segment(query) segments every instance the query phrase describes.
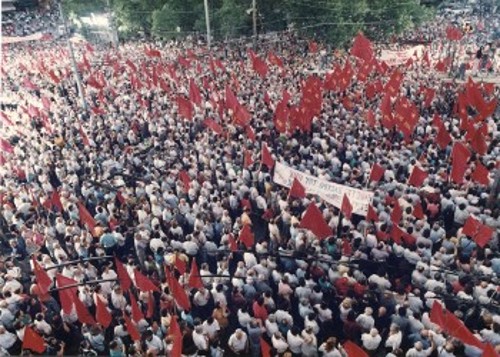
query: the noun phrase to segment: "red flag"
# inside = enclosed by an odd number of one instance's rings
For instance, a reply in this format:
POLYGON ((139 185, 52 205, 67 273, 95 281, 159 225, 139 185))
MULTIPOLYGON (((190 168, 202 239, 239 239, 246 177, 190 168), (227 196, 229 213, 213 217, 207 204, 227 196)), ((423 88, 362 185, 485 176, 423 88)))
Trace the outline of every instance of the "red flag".
POLYGON ((97 224, 93 217, 91 215, 86 208, 81 202, 78 202, 77 204, 79 212, 80 220, 81 224, 85 224, 92 232, 97 224))
POLYGON ((117 257, 114 258, 116 270, 118 277, 119 283, 123 290, 126 291, 131 287, 132 283, 132 281, 129 274, 128 274, 127 270, 123 264, 117 257))
POLYGON ((305 198, 306 196, 306 192, 305 188, 296 177, 295 177, 289 191, 289 197, 298 198, 305 198))
POLYGON ((353 208, 346 194, 344 194, 342 201, 341 207, 341 211, 344 215, 346 218, 350 220, 352 216, 352 212, 353 208))
POLYGON ((189 96, 191 101, 200 107, 201 107, 202 103, 202 97, 200 91, 198 87, 192 78, 191 78, 189 82, 189 96))
POLYGON ((482 357, 498 357, 498 354, 495 349, 491 344, 487 344, 483 351, 483 353, 482 357))
POLYGON ((182 353, 182 334, 179 326, 177 320, 177 316, 173 315, 175 316, 172 316, 169 331, 169 335, 173 336, 173 345, 172 350, 170 356, 173 357, 181 357, 182 353))
POLYGON ((343 346, 345 351, 346 352, 348 357, 369 357, 369 356, 362 348, 358 346, 354 343, 349 340, 345 342, 343 346))
POLYGON ((28 325, 24 329, 24 336, 22 346, 22 350, 30 350, 39 354, 43 354, 45 350, 45 342, 43 338, 28 325))
POLYGON ((0 146, 1 150, 12 154, 14 151, 14 149, 12 145, 6 140, 2 138, 0 138, 0 146))
POLYGON ((376 124, 375 113, 374 115, 373 110, 369 109, 367 112, 366 117, 367 123, 370 127, 374 128, 376 124))
POLYGON ((161 53, 160 51, 155 49, 149 48, 146 47, 144 52, 148 57, 161 58, 161 53))
POLYGON ((285 101, 281 100, 277 105, 275 111, 273 119, 276 130, 280 133, 285 133, 286 131, 286 125, 288 120, 289 114, 289 110, 285 101))
POLYGON ((130 302, 131 310, 131 314, 132 320, 136 323, 137 323, 143 319, 144 319, 144 316, 141 310, 133 293, 129 291, 130 302))
POLYGON ((34 84, 29 78, 25 77, 23 81, 23 86, 25 87, 29 90, 39 90, 39 87, 34 84))
POLYGON ((450 176, 453 182, 460 184, 463 182, 463 177, 467 168, 467 162, 470 157, 470 152, 464 144, 460 142, 455 142, 452 152, 451 156, 452 160, 452 168, 450 176))
POLYGON ((42 100, 42 104, 45 110, 50 111, 51 103, 50 99, 46 97, 42 97, 41 100, 42 100))
POLYGON ((123 316, 125 321, 126 329, 130 336, 133 341, 139 341, 141 340, 141 336, 137 328, 134 323, 130 320, 130 317, 125 314, 123 316))
POLYGON ((480 129, 476 130, 472 138, 471 142, 471 146, 473 150, 477 153, 481 155, 485 155, 487 151, 488 147, 487 143, 486 142, 480 129))
POLYGON ((412 185, 416 187, 420 187, 428 176, 428 173, 423 170, 416 165, 415 165, 409 178, 408 183, 410 185, 412 185))
POLYGON ((239 103, 236 97, 232 91, 229 86, 226 86, 225 93, 225 101, 227 108, 234 110, 232 111, 234 112, 239 105, 239 103))
POLYGON ((55 206, 59 212, 63 212, 63 206, 61 202, 59 192, 56 190, 55 189, 52 193, 51 198, 52 206, 55 206))
POLYGON ((186 262, 177 255, 175 257, 174 266, 177 270, 178 272, 182 274, 182 275, 186 273, 187 269, 186 262))
POLYGON ((395 225, 399 224, 400 221, 403 213, 401 208, 397 199, 396 198, 393 209, 391 213, 391 220, 395 225))
POLYGON ((252 152, 245 150, 244 155, 244 160, 243 167, 246 168, 247 168, 253 164, 254 162, 252 158, 252 152))
POLYGON ((193 259, 191 265, 191 267, 189 275, 188 286, 192 288, 200 289, 205 286, 204 285, 201 277, 200 276, 199 270, 195 259, 193 259))
POLYGON ((82 139, 83 144, 86 146, 90 146, 90 142, 87 135, 86 134, 83 129, 81 125, 79 127, 79 132, 82 139))
POLYGON ((270 152, 269 151, 266 143, 263 143, 262 149, 261 162, 262 164, 267 166, 270 170, 271 169, 274 167, 274 163, 275 163, 270 152))
POLYGON ((452 26, 448 26, 446 29, 446 38, 449 40, 454 41, 458 41, 463 37, 463 33, 459 28, 452 26))
POLYGON ((488 186, 490 183, 489 176, 489 172, 487 168, 478 160, 475 164, 475 169, 472 174, 471 177, 474 181, 483 185, 488 186))
POLYGON ((315 204, 311 202, 308 207, 300 223, 300 228, 304 228, 309 230, 320 239, 324 239, 328 237, 332 236, 332 231, 325 220, 321 212, 315 204))
POLYGON ((127 59, 126 62, 127 65, 129 66, 133 73, 137 73, 137 68, 135 64, 129 59, 127 59))
POLYGON ((266 63, 257 55, 251 50, 249 50, 250 57, 252 62, 252 66, 255 71, 263 78, 265 78, 268 72, 268 67, 266 63))
MULTIPOLYGON (((76 294, 77 290, 77 286, 63 289, 59 289, 59 296, 62 309, 67 314, 71 313, 74 300, 78 298, 76 294)), ((58 273, 57 272, 56 277, 57 288, 61 288, 65 287, 69 285, 75 285, 78 283, 74 280, 66 277, 58 273)))
POLYGON ((261 356, 264 357, 271 357, 271 348, 267 342, 261 337, 260 338, 261 356))
POLYGON ((277 56, 271 51, 268 55, 268 59, 270 63, 279 67, 282 68, 284 67, 283 60, 277 56))
POLYGON ((256 137, 255 133, 253 129, 250 125, 247 125, 245 128, 245 133, 248 138, 250 141, 254 142, 256 141, 256 137))
POLYGON ((134 271, 136 285, 139 290, 142 291, 155 291, 160 292, 160 289, 148 278, 136 269, 134 271))
POLYGON ((428 108, 431 104, 433 99, 434 99, 435 93, 436 92, 434 89, 430 88, 425 88, 425 90, 424 107, 428 108))
POLYGON ((413 216, 418 219, 422 219, 424 218, 424 214, 422 206, 420 203, 421 202, 417 202, 414 207, 413 212, 413 216))
POLYGON ((429 314, 430 321, 439 326, 442 330, 446 330, 445 323, 445 318, 442 305, 436 300, 434 300, 431 310, 429 314))
POLYGON ((53 70, 50 70, 48 73, 50 77, 55 84, 59 84, 60 82, 60 78, 55 74, 53 70))
POLYGON ((378 220, 378 216, 376 212, 372 206, 373 205, 369 204, 368 209, 367 216, 366 214, 366 219, 369 221, 377 222, 378 220))
POLYGON ((96 321, 100 324, 105 328, 109 327, 112 321, 112 317, 106 306, 99 296, 100 295, 96 295, 96 321))
POLYGON ((376 163, 372 166, 372 168, 369 178, 369 182, 375 181, 376 182, 380 181, 382 178, 384 174, 385 170, 383 167, 376 163))
POLYGON ((477 233, 481 225, 481 222, 474 218, 473 216, 469 215, 462 229, 462 233, 470 237, 474 237, 477 233))
POLYGON ((251 249, 253 247, 254 243, 254 236, 249 225, 244 225, 240 231, 239 236, 239 241, 243 243, 247 248, 247 249, 251 249))
POLYGON ((212 130, 217 134, 222 134, 223 130, 223 128, 214 120, 210 118, 208 118, 204 120, 203 123, 206 127, 211 129, 212 130))
MULTIPOLYGON (((189 298, 186 292, 180 284, 178 280, 172 277, 168 279, 168 283, 173 296, 177 304, 184 310, 189 310, 190 308, 190 303, 189 298)), ((166 268, 166 271, 168 271, 168 268, 166 268)), ((167 274, 170 275, 170 273, 167 274)))
POLYGON ((152 292, 149 292, 149 296, 148 299, 146 316, 149 320, 150 319, 153 317, 156 305, 154 296, 152 292))
POLYGON ((52 280, 47 273, 39 264, 35 258, 34 255, 32 259, 32 260, 37 284, 41 293, 41 294, 45 294, 49 291, 50 287, 52 284, 52 280))
POLYGON ((441 124, 441 125, 438 130, 439 130, 437 135, 436 138, 436 142, 442 150, 446 149, 446 148, 451 141, 452 139, 450 135, 443 124, 441 124))
POLYGON ((193 106, 191 102, 187 99, 181 96, 177 96, 177 101, 178 111, 179 115, 189 120, 191 120, 193 116, 193 106))
POLYGON ((352 47, 350 53, 354 56, 362 59, 366 62, 370 61, 374 55, 373 47, 371 41, 368 39, 360 32, 354 39, 352 47))
POLYGON ((180 180, 183 184, 184 188, 186 192, 190 189, 190 179, 188 173, 185 171, 183 170, 179 172, 179 176, 178 174, 180 180))
POLYGON ((310 41, 308 46, 310 54, 311 53, 316 53, 318 50, 318 46, 316 42, 312 41, 310 41))
POLYGON ((494 231, 493 229, 483 224, 481 224, 477 232, 473 238, 474 238, 474 240, 477 244, 479 246, 482 248, 490 241, 493 235, 494 231))
POLYGON ((81 323, 91 325, 95 325, 96 323, 93 316, 90 313, 87 308, 81 300, 77 297, 75 297, 74 302, 75 308, 78 318, 78 319, 81 323))

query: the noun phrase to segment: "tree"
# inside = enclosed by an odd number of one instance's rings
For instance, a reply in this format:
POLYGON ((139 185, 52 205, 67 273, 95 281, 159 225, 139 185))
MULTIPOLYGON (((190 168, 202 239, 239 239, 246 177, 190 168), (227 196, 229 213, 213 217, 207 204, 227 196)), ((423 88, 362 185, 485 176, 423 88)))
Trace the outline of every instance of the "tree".
POLYGON ((234 37, 243 33, 247 32, 251 29, 249 21, 250 15, 247 14, 245 8, 239 0, 222 0, 222 6, 216 11, 215 16, 218 30, 216 35, 221 38, 234 37))

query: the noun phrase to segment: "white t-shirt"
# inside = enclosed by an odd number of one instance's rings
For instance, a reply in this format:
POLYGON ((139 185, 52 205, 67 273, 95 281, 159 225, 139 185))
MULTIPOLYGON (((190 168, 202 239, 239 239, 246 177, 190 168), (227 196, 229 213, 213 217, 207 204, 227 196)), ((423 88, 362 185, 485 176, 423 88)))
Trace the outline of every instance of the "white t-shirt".
POLYGON ((236 333, 232 335, 231 335, 229 339, 228 344, 233 350, 237 352, 241 352, 245 350, 247 342, 247 336, 244 332, 241 339, 236 338, 236 333))

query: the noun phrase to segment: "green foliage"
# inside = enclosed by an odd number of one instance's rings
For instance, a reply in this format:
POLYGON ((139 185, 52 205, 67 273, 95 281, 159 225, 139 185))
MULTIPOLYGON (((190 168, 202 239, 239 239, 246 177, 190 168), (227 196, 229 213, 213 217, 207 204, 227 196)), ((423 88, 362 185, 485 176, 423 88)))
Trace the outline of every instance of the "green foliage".
MULTIPOLYGON (((370 38, 380 40, 387 39, 392 33, 399 33, 430 18, 432 11, 420 5, 418 0, 257 0, 258 18, 258 33, 284 30, 291 27, 308 36, 327 41, 336 46, 346 45, 358 31, 362 31, 370 38)), ((147 36, 151 34, 163 38, 169 38, 198 33, 205 34, 205 17, 203 0, 109 0, 120 32, 141 33, 147 36)), ((209 5, 212 36, 217 40, 252 34, 252 0, 208 0, 209 5)), ((101 12, 107 9, 106 0, 63 0, 65 8, 69 13, 79 16, 93 12, 101 12)))

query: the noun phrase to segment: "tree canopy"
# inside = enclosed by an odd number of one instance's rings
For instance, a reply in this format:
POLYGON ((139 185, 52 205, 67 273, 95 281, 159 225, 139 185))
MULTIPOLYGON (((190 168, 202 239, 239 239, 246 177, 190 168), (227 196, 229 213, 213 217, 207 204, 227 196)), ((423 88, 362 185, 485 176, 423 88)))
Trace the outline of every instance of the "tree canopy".
MULTIPOLYGON (((419 24, 431 15, 431 10, 419 4, 419 0, 407 0, 403 2, 396 0, 277 0, 269 1, 257 0, 257 20, 258 32, 280 31, 292 28, 308 36, 323 40, 336 46, 344 45, 360 30, 373 39, 385 39, 393 33, 399 33, 412 26, 419 24)), ((71 17, 85 16, 92 12, 113 11, 116 26, 122 35, 140 33, 144 35, 165 38, 180 37, 190 35, 205 35, 205 16, 203 0, 88 0, 84 2, 77 0, 63 0, 65 9, 71 17)), ((252 34, 252 0, 208 0, 213 39, 219 40, 252 34)))

